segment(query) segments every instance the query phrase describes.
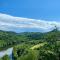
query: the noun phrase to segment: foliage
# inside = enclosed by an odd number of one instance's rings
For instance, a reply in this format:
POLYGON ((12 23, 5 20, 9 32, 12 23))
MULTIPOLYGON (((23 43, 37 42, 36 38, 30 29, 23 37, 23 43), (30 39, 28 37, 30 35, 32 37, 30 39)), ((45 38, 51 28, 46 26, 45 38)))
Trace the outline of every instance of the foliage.
POLYGON ((6 55, 2 57, 2 60, 10 60, 9 56, 7 55, 6 55))
POLYGON ((38 57, 38 55, 37 51, 33 50, 30 49, 28 45, 24 44, 24 45, 15 46, 13 50, 13 55, 15 60, 38 60, 37 55, 38 57))
MULTIPOLYGON (((2 50, 10 47, 13 46, 13 59, 16 60, 60 60, 60 31, 59 31, 55 29, 55 30, 45 33, 35 32, 28 32, 20 33, 10 32, 4 31, 0 31, 0 50, 2 50)), ((1 59, 0 60, 5 59, 7 60, 7 57, 9 60, 8 56, 5 56, 1 59)))

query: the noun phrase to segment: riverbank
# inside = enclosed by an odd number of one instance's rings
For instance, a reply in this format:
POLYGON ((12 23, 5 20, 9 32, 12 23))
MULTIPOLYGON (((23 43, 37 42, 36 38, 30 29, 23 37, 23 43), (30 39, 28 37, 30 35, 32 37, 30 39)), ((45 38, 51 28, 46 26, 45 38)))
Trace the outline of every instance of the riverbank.
POLYGON ((6 55, 8 55, 10 58, 12 60, 12 55, 13 47, 9 48, 3 51, 0 51, 0 58, 1 58, 6 55))

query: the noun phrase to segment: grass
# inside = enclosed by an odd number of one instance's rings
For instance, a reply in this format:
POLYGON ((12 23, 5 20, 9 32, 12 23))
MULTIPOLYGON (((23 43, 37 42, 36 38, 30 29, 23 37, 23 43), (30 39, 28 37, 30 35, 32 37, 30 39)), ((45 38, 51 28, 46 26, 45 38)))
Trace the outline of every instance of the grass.
POLYGON ((35 45, 29 49, 33 49, 31 50, 36 49, 45 45, 46 43, 47 45, 47 42, 43 42, 45 43, 42 43, 35 45))

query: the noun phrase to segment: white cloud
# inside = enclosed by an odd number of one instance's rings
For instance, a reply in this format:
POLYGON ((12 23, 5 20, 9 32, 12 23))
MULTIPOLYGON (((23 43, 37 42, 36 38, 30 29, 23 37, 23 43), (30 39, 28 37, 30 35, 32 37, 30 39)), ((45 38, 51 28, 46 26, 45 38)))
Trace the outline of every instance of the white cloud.
POLYGON ((16 17, 5 14, 0 13, 0 30, 6 30, 10 31, 14 31, 18 32, 16 31, 22 32, 20 31, 25 31, 29 30, 30 31, 34 31, 34 29, 37 31, 49 31, 55 28, 56 25, 59 29, 60 27, 60 22, 52 21, 39 20, 35 19, 24 18, 20 17, 16 17))

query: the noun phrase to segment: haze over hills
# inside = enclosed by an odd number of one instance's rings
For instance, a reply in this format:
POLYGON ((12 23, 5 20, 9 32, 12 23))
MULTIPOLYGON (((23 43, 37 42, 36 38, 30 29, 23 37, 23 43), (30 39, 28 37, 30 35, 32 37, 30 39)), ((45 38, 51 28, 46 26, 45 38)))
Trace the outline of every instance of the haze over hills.
POLYGON ((20 17, 16 17, 9 15, 0 13, 0 30, 10 31, 21 32, 48 32, 54 29, 55 29, 55 25, 58 29, 59 31, 60 29, 60 22, 56 21, 50 21, 40 20, 27 18, 20 17))

